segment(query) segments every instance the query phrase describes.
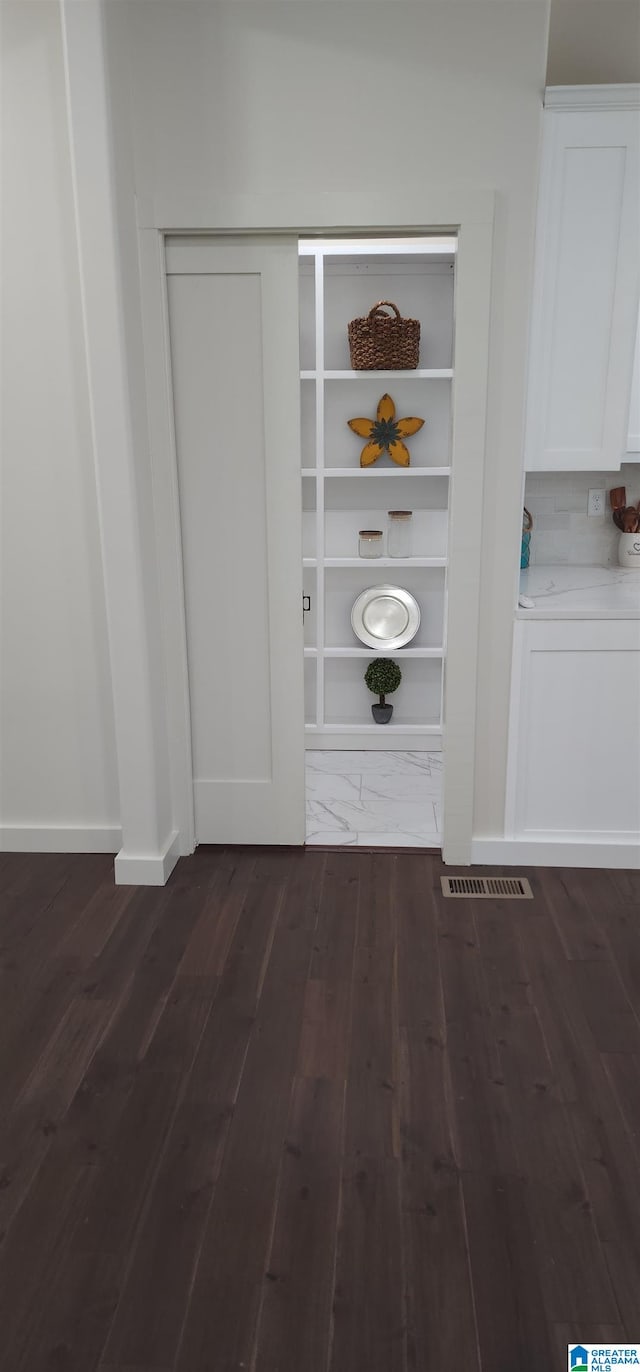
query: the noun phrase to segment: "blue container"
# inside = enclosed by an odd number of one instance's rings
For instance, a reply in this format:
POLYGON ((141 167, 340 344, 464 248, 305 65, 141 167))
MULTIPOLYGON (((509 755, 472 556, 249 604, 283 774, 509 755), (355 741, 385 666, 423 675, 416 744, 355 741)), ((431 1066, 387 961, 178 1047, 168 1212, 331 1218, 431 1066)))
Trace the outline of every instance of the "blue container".
POLYGON ((531 533, 533 525, 533 520, 531 514, 525 507, 523 510, 522 533, 520 569, 525 570, 530 566, 530 553, 531 533))

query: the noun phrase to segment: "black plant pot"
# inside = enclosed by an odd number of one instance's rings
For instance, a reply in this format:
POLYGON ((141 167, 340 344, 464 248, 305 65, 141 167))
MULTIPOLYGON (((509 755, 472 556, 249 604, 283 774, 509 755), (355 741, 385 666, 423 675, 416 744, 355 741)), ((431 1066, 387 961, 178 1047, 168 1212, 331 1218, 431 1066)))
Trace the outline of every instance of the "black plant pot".
POLYGON ((382 705, 379 703, 371 706, 373 718, 377 724, 389 724, 393 713, 393 704, 386 704, 382 705))

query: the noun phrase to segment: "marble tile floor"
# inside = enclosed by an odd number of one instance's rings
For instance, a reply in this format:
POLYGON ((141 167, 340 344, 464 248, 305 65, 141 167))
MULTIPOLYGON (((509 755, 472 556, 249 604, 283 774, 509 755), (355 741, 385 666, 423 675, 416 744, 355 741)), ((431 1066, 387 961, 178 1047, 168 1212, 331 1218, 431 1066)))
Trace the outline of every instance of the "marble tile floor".
POLYGON ((306 805, 307 845, 347 845, 414 847, 441 847, 441 820, 442 753, 363 751, 358 752, 309 750, 306 754, 306 805))

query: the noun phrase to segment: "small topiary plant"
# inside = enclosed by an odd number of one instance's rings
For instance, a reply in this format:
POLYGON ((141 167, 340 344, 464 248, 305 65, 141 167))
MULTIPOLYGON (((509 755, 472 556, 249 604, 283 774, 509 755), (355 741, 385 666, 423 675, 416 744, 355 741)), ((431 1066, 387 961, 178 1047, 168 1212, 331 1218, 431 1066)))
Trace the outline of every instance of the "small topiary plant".
POLYGON ((379 704, 384 707, 386 703, 385 697, 395 691, 401 683, 402 673, 397 663, 390 659, 378 658, 371 661, 364 675, 365 682, 370 691, 379 696, 379 704))

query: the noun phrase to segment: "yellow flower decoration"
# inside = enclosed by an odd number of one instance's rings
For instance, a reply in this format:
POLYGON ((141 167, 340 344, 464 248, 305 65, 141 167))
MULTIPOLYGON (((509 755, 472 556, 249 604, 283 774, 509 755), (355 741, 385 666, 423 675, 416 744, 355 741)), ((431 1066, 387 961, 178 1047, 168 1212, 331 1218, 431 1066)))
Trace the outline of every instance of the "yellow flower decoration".
POLYGON ((355 418, 348 421, 349 427, 359 436, 370 440, 362 450, 360 458, 360 467, 367 467, 373 465, 385 449, 397 465, 406 467, 410 465, 410 452, 401 439, 417 433, 424 423, 424 419, 413 417, 396 419, 394 402, 386 392, 378 403, 376 419, 355 418))

